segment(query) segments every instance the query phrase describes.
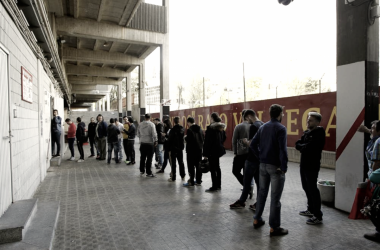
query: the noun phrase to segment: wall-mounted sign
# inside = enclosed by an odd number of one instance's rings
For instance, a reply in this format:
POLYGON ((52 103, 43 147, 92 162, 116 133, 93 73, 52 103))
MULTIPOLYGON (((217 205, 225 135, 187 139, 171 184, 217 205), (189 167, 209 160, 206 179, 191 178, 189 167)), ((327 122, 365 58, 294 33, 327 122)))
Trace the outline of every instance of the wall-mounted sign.
POLYGON ((31 74, 23 67, 21 67, 21 71, 22 95, 22 100, 27 101, 25 102, 33 103, 33 78, 31 74))

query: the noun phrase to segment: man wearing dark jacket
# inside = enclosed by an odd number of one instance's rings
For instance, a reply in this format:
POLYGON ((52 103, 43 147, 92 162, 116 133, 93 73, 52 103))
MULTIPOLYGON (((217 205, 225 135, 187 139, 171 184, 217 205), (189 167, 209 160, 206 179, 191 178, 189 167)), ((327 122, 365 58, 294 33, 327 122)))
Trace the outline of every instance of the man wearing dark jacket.
POLYGON ((110 164, 112 153, 113 150, 114 152, 114 158, 116 163, 120 163, 119 156, 118 158, 119 150, 119 139, 118 135, 120 134, 120 128, 113 123, 115 122, 113 118, 110 119, 110 124, 107 128, 107 136, 108 148, 108 152, 107 163, 110 164))
POLYGON ((283 106, 274 103, 270 108, 270 114, 271 120, 260 127, 258 131, 252 140, 250 147, 254 153, 260 160, 260 175, 259 179, 260 185, 260 189, 256 207, 256 213, 254 219, 254 228, 256 229, 264 225, 265 221, 262 218, 262 214, 264 210, 266 200, 268 195, 269 187, 271 184, 271 198, 269 222, 270 228, 270 236, 279 236, 288 234, 288 230, 280 227, 281 223, 281 204, 280 200, 282 195, 285 181, 285 174, 287 170, 288 157, 287 154, 287 134, 286 127, 281 124, 283 114, 283 106))
POLYGON ((84 154, 83 145, 85 137, 85 123, 81 121, 81 119, 79 116, 77 119, 78 124, 76 132, 77 144, 78 150, 80 154, 80 159, 77 161, 80 163, 84 161, 84 154))
POLYGON ((98 146, 99 153, 99 158, 96 159, 98 160, 105 160, 106 158, 106 154, 107 134, 107 129, 108 125, 104 120, 103 116, 100 113, 97 118, 98 121, 96 129, 96 139, 98 146))
POLYGON ((127 134, 128 135, 127 148, 126 158, 129 160, 129 164, 128 162, 127 165, 132 165, 136 163, 135 160, 135 152, 134 145, 135 143, 136 129, 135 125, 134 125, 132 117, 128 117, 126 121, 129 127, 127 131, 125 128, 123 132, 127 134))
POLYGON ((321 201, 319 189, 317 187, 317 181, 320 168, 320 163, 322 151, 325 144, 325 130, 321 127, 319 125, 323 116, 316 112, 311 112, 308 114, 307 125, 308 130, 306 130, 300 140, 296 141, 296 149, 300 151, 301 155, 300 167, 300 171, 302 186, 307 198, 307 210, 298 213, 303 216, 312 217, 306 221, 307 224, 314 225, 322 223, 321 201))
POLYGON ((58 116, 58 110, 55 109, 53 112, 53 118, 51 122, 51 128, 52 146, 52 156, 55 157, 59 157, 60 155, 61 139, 60 141, 62 129, 62 120, 60 116, 58 116), (57 150, 56 154, 54 154, 55 148, 55 143, 57 146, 57 150))
POLYGON ((158 144, 155 149, 156 161, 155 166, 157 169, 161 169, 163 162, 163 150, 165 139, 165 137, 161 134, 164 132, 163 125, 159 118, 155 118, 154 121, 156 128, 157 135, 158 139, 158 144))
POLYGON ((91 121, 88 126, 88 136, 90 144, 90 149, 91 155, 88 157, 91 158, 95 156, 94 150, 94 146, 97 152, 97 156, 99 156, 99 152, 97 146, 95 142, 96 133, 96 129, 97 123, 96 123, 94 118, 92 117, 91 116, 91 121))
POLYGON ((202 158, 202 151, 204 139, 204 135, 201 127, 196 124, 193 117, 188 117, 187 122, 188 127, 187 134, 185 138, 186 142, 187 164, 190 178, 189 178, 188 182, 183 184, 184 187, 192 187, 195 185, 194 181, 195 175, 195 169, 196 171, 196 185, 201 185, 202 179, 202 172, 200 171, 199 164, 202 158))
POLYGON ((184 180, 186 174, 185 171, 183 159, 184 139, 184 128, 180 125, 179 124, 179 117, 175 117, 174 120, 174 125, 169 134, 169 138, 168 138, 171 151, 171 161, 172 165, 171 167, 172 171, 171 172, 171 177, 167 180, 170 182, 174 182, 176 179, 176 161, 178 160, 180 176, 181 176, 182 180, 184 180))

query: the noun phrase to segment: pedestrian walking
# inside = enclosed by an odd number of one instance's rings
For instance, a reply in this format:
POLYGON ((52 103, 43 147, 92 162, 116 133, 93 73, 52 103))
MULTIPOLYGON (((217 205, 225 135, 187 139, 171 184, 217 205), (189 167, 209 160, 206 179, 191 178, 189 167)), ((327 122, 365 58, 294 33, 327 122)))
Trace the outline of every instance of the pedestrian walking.
POLYGON ((187 163, 189 176, 189 180, 182 185, 185 187, 192 187, 195 185, 201 185, 202 181, 202 173, 200 169, 200 165, 199 164, 202 159, 202 153, 204 138, 204 134, 200 126, 196 124, 193 117, 187 117, 187 123, 188 127, 187 132, 185 139, 186 143, 187 163), (196 181, 194 183, 194 177, 196 181))
POLYGON ((112 155, 112 151, 114 151, 114 159, 117 164, 120 163, 119 158, 118 160, 119 150, 119 139, 120 131, 119 127, 115 125, 115 120, 112 118, 111 117, 109 126, 107 126, 107 135, 108 151, 107 164, 110 164, 112 155))
POLYGON ((151 117, 150 114, 145 114, 145 121, 141 122, 138 128, 138 131, 137 136, 139 137, 140 141, 140 154, 141 152, 140 161, 140 175, 144 175, 145 172, 147 177, 155 177, 152 173, 151 168, 153 155, 154 153, 154 148, 157 144, 157 135, 155 126, 150 120, 151 117))
POLYGON ((317 186, 318 177, 320 169, 320 164, 322 152, 325 144, 325 131, 323 127, 319 126, 322 119, 321 113, 313 112, 309 112, 307 120, 307 129, 302 136, 301 139, 296 142, 295 147, 301 153, 300 166, 300 173, 302 186, 307 198, 307 210, 299 212, 299 215, 312 217, 305 222, 311 225, 321 224, 323 214, 321 210, 321 199, 319 190, 317 186))
POLYGON ((211 125, 207 126, 203 148, 203 153, 204 159, 209 161, 210 171, 212 182, 212 186, 208 189, 204 191, 209 192, 215 192, 221 189, 221 175, 222 175, 220 167, 220 157, 226 154, 225 149, 223 145, 226 139, 226 135, 224 130, 227 126, 223 123, 222 123, 218 113, 215 112, 211 114, 211 125))
POLYGON ((71 153, 71 157, 68 160, 74 161, 75 160, 74 153, 74 145, 76 134, 76 127, 74 123, 72 122, 70 118, 68 118, 64 121, 68 124, 68 132, 67 136, 69 148, 71 153))
POLYGON ((79 163, 84 162, 84 154, 83 145, 85 138, 85 123, 83 122, 82 121, 80 117, 78 117, 77 120, 77 128, 76 132, 77 144, 78 150, 80 154, 80 157, 78 161, 79 163))
POLYGON ((269 190, 269 186, 271 185, 271 198, 269 222, 270 228, 270 236, 279 236, 288 234, 288 230, 281 228, 281 204, 280 200, 282 195, 285 181, 285 174, 287 170, 288 157, 287 154, 287 136, 286 127, 281 124, 283 114, 283 106, 274 103, 269 109, 271 120, 260 127, 253 139, 250 146, 254 153, 260 159, 260 178, 259 176, 260 188, 256 208, 256 214, 254 217, 254 228, 257 229, 266 223, 262 218, 262 214, 264 210, 265 205, 269 190))
POLYGON ((52 150, 52 157, 60 157, 61 147, 61 141, 62 123, 62 119, 59 115, 58 117, 58 111, 59 110, 55 109, 53 111, 53 118, 51 121, 51 126, 52 150), (55 151, 55 145, 57 146, 57 150, 55 154, 55 151))
POLYGON ((97 118, 98 121, 96 129, 96 141, 98 146, 99 154, 99 158, 95 158, 98 160, 105 160, 107 155, 106 147, 107 143, 107 129, 108 125, 104 120, 103 116, 100 113, 97 118))

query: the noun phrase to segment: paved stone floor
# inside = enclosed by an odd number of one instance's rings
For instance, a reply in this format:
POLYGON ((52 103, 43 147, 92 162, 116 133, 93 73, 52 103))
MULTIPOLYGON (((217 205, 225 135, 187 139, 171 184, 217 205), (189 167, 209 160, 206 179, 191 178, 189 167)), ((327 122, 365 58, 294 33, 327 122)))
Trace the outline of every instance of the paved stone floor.
MULTIPOLYGON (((51 167, 46 178, 34 196, 43 201, 53 201, 60 200, 60 213, 53 245, 54 249, 206 249, 364 249, 380 249, 380 245, 364 239, 362 234, 375 231, 370 221, 361 220, 357 221, 347 219, 348 214, 323 205, 324 221, 323 225, 313 226, 305 224, 306 218, 298 215, 298 211, 305 209, 305 196, 301 188, 298 165, 290 162, 282 200, 282 226, 289 229, 289 236, 269 238, 269 225, 253 230, 253 212, 248 209, 230 210, 229 205, 240 197, 240 186, 231 171, 233 153, 229 152, 221 159, 222 177, 222 191, 217 193, 205 193, 211 182, 209 173, 205 175, 202 187, 184 188, 180 179, 173 183, 167 182, 170 170, 154 178, 140 177, 138 165, 128 166, 123 163, 107 165, 105 161, 98 162, 94 159, 88 159, 89 147, 85 145, 85 163, 79 163, 63 160, 60 167, 51 167)), ((319 178, 334 179, 335 171, 322 168, 319 178)), ((268 222, 269 202, 262 218, 268 222)), ((136 145, 137 160, 139 158, 139 152, 136 145)))

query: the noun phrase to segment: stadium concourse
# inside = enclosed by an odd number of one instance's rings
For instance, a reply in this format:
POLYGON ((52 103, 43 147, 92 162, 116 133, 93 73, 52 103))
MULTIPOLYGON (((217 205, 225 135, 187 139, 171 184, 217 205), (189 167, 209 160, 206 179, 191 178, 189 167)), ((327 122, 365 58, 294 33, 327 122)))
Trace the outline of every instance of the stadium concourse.
MULTIPOLYGON (((167 182, 170 171, 167 167, 165 174, 157 174, 156 178, 141 177, 138 169, 139 159, 138 142, 135 146, 137 163, 130 166, 112 163, 108 166, 105 161, 97 161, 93 158, 88 159, 90 146, 84 146, 86 160, 82 163, 64 160, 60 167, 50 166, 47 176, 34 196, 41 201, 60 201, 60 212, 52 249, 223 249, 378 249, 380 245, 363 238, 363 234, 374 229, 370 220, 350 220, 347 213, 323 205, 324 221, 323 225, 313 226, 307 225, 304 217, 297 214, 306 207, 306 198, 301 187, 298 164, 290 163, 282 199, 282 225, 290 230, 287 237, 269 237, 269 225, 256 230, 252 227, 254 212, 248 209, 230 210, 229 205, 241 195, 240 186, 231 172, 233 156, 231 151, 221 158, 222 178, 222 191, 215 193, 206 193, 205 189, 211 185, 210 173, 204 175, 202 186, 191 188, 182 187, 181 178, 174 183, 167 182)), ((334 181, 335 171, 330 169, 321 169, 319 178, 334 181)), ((268 201, 263 218, 268 221, 269 205, 268 201)), ((249 205, 254 200, 248 200, 249 205)))

